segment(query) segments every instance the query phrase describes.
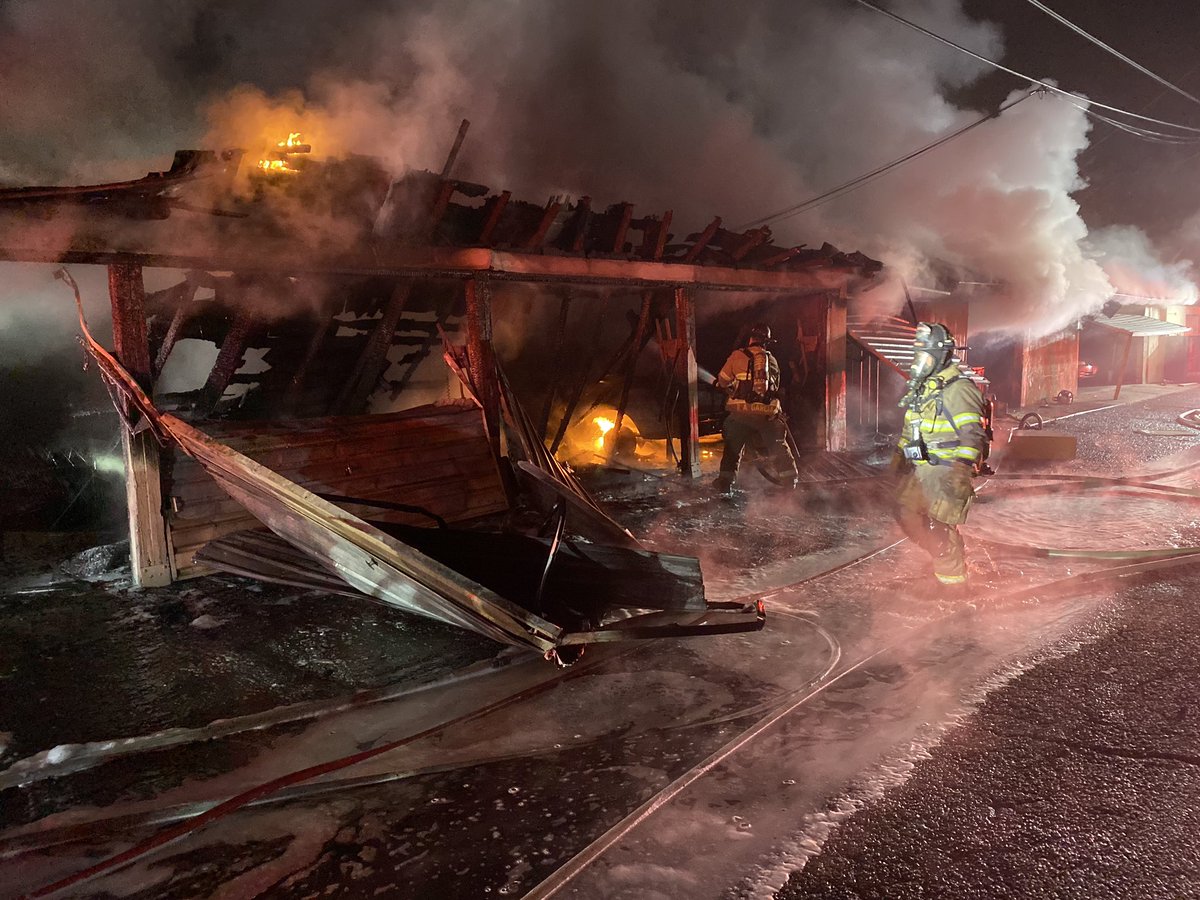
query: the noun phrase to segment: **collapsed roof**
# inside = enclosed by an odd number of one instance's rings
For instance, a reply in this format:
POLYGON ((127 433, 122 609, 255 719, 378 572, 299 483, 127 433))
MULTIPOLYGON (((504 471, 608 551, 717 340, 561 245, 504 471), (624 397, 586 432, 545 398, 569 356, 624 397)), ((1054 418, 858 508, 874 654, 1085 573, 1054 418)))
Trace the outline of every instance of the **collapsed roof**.
POLYGON ((255 273, 462 276, 478 272, 520 280, 555 280, 595 284, 691 284, 703 288, 765 291, 834 288, 875 275, 883 265, 859 253, 843 253, 831 245, 782 247, 773 243, 770 228, 729 231, 718 217, 683 237, 676 237, 672 212, 635 216, 633 204, 622 202, 595 209, 590 197, 553 197, 543 204, 513 198, 511 192, 424 171, 410 171, 394 182, 378 161, 361 156, 317 162, 298 152, 280 151, 281 160, 265 160, 243 172, 243 151, 178 150, 171 168, 139 179, 94 185, 0 189, 0 260, 97 263, 118 261, 170 267, 255 273))

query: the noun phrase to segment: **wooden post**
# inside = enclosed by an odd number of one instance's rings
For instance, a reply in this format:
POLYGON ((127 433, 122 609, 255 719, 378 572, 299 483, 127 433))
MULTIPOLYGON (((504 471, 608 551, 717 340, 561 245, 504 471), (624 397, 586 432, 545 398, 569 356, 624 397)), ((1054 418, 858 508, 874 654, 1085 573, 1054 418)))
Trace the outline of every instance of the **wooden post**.
POLYGON ((700 460, 698 393, 698 371, 695 349, 696 334, 695 325, 694 288, 681 286, 675 289, 676 329, 681 351, 679 368, 676 374, 683 382, 687 399, 686 427, 681 436, 681 468, 684 475, 695 479, 701 475, 700 460))
POLYGON ((824 446, 828 452, 846 451, 848 445, 846 401, 847 380, 846 376, 847 358, 847 308, 845 289, 837 294, 828 294, 826 318, 826 372, 824 446))
POLYGON ((500 398, 492 337, 491 298, 490 282, 485 274, 477 274, 465 284, 468 365, 472 382, 479 395, 477 398, 483 408, 484 419, 493 453, 498 459, 501 451, 499 428, 500 416, 500 398))
MULTIPOLYGON (((136 435, 123 430, 122 438, 131 547, 131 569, 137 587, 151 587, 169 584, 173 578, 171 552, 163 509, 159 447, 150 431, 145 429, 136 435)), ((115 356, 148 392, 151 386, 151 368, 144 307, 145 298, 141 267, 133 264, 111 264, 108 269, 113 324, 115 356)))
POLYGON ((1134 336, 1132 332, 1127 332, 1126 342, 1117 374, 1116 384, 1113 399, 1118 400, 1124 383, 1126 368, 1129 361, 1134 336))

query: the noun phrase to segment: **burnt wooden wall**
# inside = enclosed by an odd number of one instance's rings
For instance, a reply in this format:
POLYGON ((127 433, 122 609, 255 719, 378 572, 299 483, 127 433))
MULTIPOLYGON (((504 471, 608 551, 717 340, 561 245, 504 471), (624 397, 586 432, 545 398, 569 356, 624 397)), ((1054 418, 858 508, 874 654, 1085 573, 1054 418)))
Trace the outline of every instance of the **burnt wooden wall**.
POLYGON ((1043 338, 1027 340, 1024 344, 1022 359, 1022 388, 1019 403, 1023 406, 1036 405, 1044 399, 1053 400, 1062 389, 1074 393, 1078 392, 1079 341, 1078 332, 1073 329, 1043 338))
MULTIPOLYGON (((388 414, 301 420, 290 423, 209 422, 204 428, 211 436, 313 492, 337 494, 421 506, 453 523, 505 510, 507 504, 497 468, 489 449, 478 406, 470 401, 452 401, 388 414)), ((205 573, 192 559, 197 549, 212 539, 243 529, 260 527, 258 521, 227 495, 198 463, 171 448, 164 453, 164 491, 168 498, 168 527, 177 577, 188 577, 205 573)), ((433 524, 418 514, 342 504, 360 518, 420 525, 433 524)))

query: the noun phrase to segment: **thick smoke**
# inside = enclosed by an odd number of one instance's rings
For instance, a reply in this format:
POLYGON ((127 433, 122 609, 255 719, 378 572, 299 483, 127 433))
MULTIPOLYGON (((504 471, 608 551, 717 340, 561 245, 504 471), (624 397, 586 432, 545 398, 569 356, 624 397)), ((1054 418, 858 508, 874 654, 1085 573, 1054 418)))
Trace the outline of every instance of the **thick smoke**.
POLYGON ((1093 258, 1100 262, 1119 299, 1126 303, 1137 304, 1140 299, 1166 301, 1172 304, 1193 304, 1200 298, 1194 278, 1194 267, 1192 261, 1178 254, 1170 261, 1164 260, 1147 235, 1140 229, 1130 226, 1113 226, 1106 228, 1092 230, 1086 243, 1086 249, 1093 258))
MULTIPOLYGON (((439 168, 461 117, 473 122, 458 174, 537 200, 551 193, 590 194, 600 204, 629 199, 644 214, 673 208, 678 230, 697 229, 716 213, 735 226, 809 197, 981 116, 953 101, 984 74, 981 65, 844 0, 762 0, 735 5, 706 0, 688 5, 621 0, 601 5, 505 0, 326 4, 305 0, 243 4, 130 0, 117 6, 72 0, 12 0, 0 4, 0 51, 8 63, 0 74, 0 179, 20 182, 126 176, 162 166, 171 149, 187 145, 262 147, 291 130, 302 130, 318 154, 363 153, 382 157, 394 169, 439 168)), ((1038 97, 837 202, 774 225, 778 242, 834 243, 871 252, 916 279, 930 263, 1012 285, 1014 328, 1049 331, 1098 306, 1117 289, 1155 280, 1154 251, 1142 240, 1091 239, 1073 194, 1083 186, 1076 161, 1089 139, 1084 114, 1052 97, 1038 97)), ((1003 56, 1003 37, 996 26, 970 19, 957 0, 903 0, 896 10, 984 54, 1003 56)), ((1195 296, 1184 264, 1168 266, 1182 300, 1195 296)))

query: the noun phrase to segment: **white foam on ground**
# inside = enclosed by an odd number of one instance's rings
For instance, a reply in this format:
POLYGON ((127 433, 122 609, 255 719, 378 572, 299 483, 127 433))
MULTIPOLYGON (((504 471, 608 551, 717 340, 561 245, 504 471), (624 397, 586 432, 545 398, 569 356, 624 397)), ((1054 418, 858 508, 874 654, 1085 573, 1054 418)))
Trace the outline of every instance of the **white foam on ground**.
POLYGON ((853 815, 884 796, 889 791, 906 783, 919 762, 931 758, 932 752, 951 730, 967 722, 987 696, 1044 663, 1069 656, 1102 637, 1107 631, 1107 625, 1097 622, 1076 632, 1070 637, 1038 651, 1033 657, 1012 662, 980 683, 945 720, 939 723, 928 723, 909 743, 880 763, 844 794, 831 800, 828 809, 804 816, 799 833, 779 846, 769 861, 759 866, 732 895, 745 900, 772 900, 794 872, 801 872, 809 860, 818 855, 833 832, 853 815))

